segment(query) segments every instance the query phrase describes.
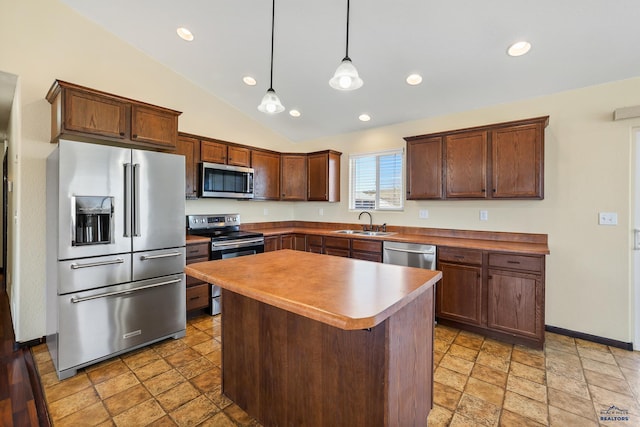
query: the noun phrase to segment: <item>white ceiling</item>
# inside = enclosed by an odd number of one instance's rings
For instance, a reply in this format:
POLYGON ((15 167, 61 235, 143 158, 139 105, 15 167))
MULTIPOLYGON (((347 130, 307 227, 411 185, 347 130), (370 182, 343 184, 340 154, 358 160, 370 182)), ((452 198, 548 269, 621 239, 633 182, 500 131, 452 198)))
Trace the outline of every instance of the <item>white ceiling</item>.
POLYGON ((301 141, 518 100, 640 75, 640 1, 636 0, 431 0, 352 0, 349 55, 364 81, 364 86, 355 92, 338 92, 327 84, 345 53, 346 0, 275 0, 274 88, 287 110, 294 108, 301 111, 302 117, 294 118, 285 112, 274 116, 261 113, 256 109, 269 85, 271 0, 61 0, 78 12, 249 116, 293 141, 301 141), (506 55, 508 45, 523 38, 533 45, 529 55, 513 58, 506 55), (181 25, 194 32, 195 41, 188 43, 178 38, 175 31, 181 25), (424 79, 421 85, 412 88, 404 82, 411 72, 420 72, 424 79), (253 75, 259 83, 253 88, 242 83, 243 75, 253 75), (364 111, 373 118, 367 123, 359 122, 358 117, 364 111))

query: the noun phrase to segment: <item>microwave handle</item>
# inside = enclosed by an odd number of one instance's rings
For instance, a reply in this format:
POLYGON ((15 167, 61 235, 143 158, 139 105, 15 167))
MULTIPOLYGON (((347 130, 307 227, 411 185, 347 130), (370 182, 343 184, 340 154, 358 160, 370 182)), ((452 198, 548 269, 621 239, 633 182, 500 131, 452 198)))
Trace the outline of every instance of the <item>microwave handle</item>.
POLYGON ((250 173, 250 172, 246 174, 247 176, 247 192, 249 193, 253 193, 253 173, 250 173))

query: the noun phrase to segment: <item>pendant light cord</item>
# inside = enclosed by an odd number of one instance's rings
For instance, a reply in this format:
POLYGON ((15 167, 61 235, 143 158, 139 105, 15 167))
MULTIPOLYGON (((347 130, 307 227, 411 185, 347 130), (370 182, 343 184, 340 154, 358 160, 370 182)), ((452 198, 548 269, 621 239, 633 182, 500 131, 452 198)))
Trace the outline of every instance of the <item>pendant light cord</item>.
POLYGON ((346 51, 344 60, 350 60, 348 53, 349 49, 349 18, 350 4, 350 0, 347 0, 347 14, 346 33, 346 51))
POLYGON ((271 50, 270 81, 270 85, 269 90, 273 91, 273 64, 274 42, 274 31, 275 9, 275 0, 272 0, 272 21, 271 42, 271 50))

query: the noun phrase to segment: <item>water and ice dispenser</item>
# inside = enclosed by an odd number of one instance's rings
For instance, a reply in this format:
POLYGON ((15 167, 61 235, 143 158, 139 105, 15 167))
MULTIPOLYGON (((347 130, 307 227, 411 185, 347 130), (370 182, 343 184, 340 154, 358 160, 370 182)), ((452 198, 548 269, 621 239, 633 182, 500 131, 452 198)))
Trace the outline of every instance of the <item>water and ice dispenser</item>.
POLYGON ((103 244, 113 243, 113 197, 105 196, 74 196, 73 201, 74 205, 72 213, 74 222, 74 232, 73 246, 103 244))

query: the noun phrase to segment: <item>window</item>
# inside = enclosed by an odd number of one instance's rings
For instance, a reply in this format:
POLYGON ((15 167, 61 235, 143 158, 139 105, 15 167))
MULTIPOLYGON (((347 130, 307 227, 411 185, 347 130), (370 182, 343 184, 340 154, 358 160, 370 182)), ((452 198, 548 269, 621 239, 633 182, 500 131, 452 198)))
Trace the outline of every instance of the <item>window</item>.
POLYGON ((403 210, 403 185, 402 181, 403 159, 403 149, 397 149, 388 151, 349 155, 350 175, 350 193, 349 208, 356 210, 403 210))

